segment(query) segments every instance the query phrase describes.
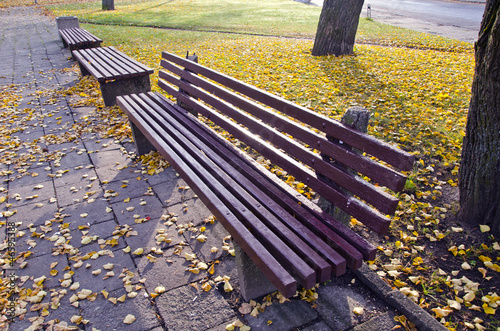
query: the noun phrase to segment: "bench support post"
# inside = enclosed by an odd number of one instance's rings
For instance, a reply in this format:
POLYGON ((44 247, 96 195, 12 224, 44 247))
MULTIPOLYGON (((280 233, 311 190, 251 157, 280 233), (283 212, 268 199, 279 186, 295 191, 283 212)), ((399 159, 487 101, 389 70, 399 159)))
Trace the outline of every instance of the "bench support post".
POLYGON ((72 28, 79 28, 79 22, 78 17, 74 16, 63 16, 61 17, 56 17, 56 21, 57 27, 58 30, 62 30, 72 28))
MULTIPOLYGON (((151 91, 149 75, 143 75, 145 76, 136 77, 129 79, 123 79, 117 80, 110 82, 100 83, 101 90, 105 106, 112 106, 116 104, 116 97, 122 95, 145 93, 151 91)), ((83 76, 83 70, 82 73, 83 76)))
POLYGON ((136 151, 138 155, 143 155, 148 153, 153 150, 154 152, 156 149, 149 140, 137 127, 130 119, 129 122, 131 129, 134 141, 134 143, 136 147, 136 151))
POLYGON ((276 288, 259 269, 246 253, 242 250, 240 246, 235 243, 234 246, 235 250, 235 254, 239 278, 240 291, 245 301, 248 301, 270 293, 276 291, 276 288))
MULTIPOLYGON (((78 60, 78 66, 79 66, 82 77, 85 76, 91 75, 90 73, 85 66, 83 66, 78 60)), ((74 56, 73 54, 73 59, 75 59, 74 56)))
MULTIPOLYGON (((369 111, 362 107, 350 107, 344 114, 341 119, 341 123, 358 131, 366 133, 367 131, 370 115, 369 111)), ((338 220, 347 225, 349 224, 351 217, 350 215, 341 210, 328 200, 320 196, 318 203, 317 203, 320 208, 338 220)), ((328 183, 333 184, 331 181, 320 174, 318 174, 318 178, 328 183)), ((327 135, 328 140, 340 145, 343 143, 327 135)), ((341 164, 337 166, 347 168, 341 164)), ((356 174, 355 170, 350 172, 356 174)), ((326 159, 330 159, 327 156, 326 159)), ((350 194, 350 193, 343 190, 347 193, 350 194)), ((324 160, 325 156, 323 156, 324 160)))

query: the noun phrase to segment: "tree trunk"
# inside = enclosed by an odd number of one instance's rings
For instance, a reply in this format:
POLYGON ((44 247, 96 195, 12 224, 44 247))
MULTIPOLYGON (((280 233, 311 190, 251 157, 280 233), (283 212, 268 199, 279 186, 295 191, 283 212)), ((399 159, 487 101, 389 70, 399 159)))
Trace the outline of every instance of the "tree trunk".
POLYGON ((353 54, 353 49, 360 16, 364 0, 325 0, 320 17, 315 40, 312 52, 313 56, 333 55, 337 56, 344 55, 349 55, 353 54))
POLYGON ((114 0, 102 0, 102 10, 115 10, 114 4, 114 0))
POLYGON ((459 216, 463 220, 476 225, 483 224, 489 224, 493 233, 500 235, 500 0, 487 0, 478 40, 475 45, 475 52, 476 64, 465 136, 464 140, 459 178, 460 182, 460 201, 461 207, 459 216))

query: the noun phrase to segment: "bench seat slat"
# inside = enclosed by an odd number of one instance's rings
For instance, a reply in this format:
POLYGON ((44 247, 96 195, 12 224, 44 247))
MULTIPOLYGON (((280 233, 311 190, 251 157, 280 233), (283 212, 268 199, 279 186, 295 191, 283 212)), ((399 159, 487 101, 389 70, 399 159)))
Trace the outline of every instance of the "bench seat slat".
POLYGON ((132 76, 131 72, 126 69, 121 67, 114 59, 108 57, 106 53, 104 52, 103 48, 96 48, 87 50, 87 53, 91 56, 109 71, 113 75, 108 79, 126 78, 132 76))
POLYGON ((109 46, 107 47, 106 47, 109 51, 111 53, 118 58, 125 62, 125 61, 132 67, 137 71, 139 72, 141 71, 145 73, 150 74, 154 73, 154 70, 139 62, 130 57, 127 56, 122 53, 114 48, 113 46, 109 46))
MULTIPOLYGON (((166 69, 176 74, 182 79, 187 81, 208 91, 218 97, 229 102, 262 120, 265 123, 270 123, 279 130, 284 131, 301 140, 312 147, 332 157, 337 161, 369 177, 375 182, 387 187, 394 191, 399 191, 403 188, 407 177, 385 166, 359 154, 342 147, 329 141, 324 137, 282 116, 278 116, 273 112, 259 105, 214 84, 189 71, 183 70, 162 59, 161 65, 166 69)), ((160 78, 167 79, 168 73, 160 70, 159 75, 160 78)))
POLYGON ((76 60, 88 70, 90 74, 96 78, 100 82, 104 82, 107 76, 112 75, 108 71, 92 58, 89 59, 87 54, 83 48, 79 50, 73 50, 72 53, 76 60))
POLYGON ((125 96, 119 96, 117 99, 118 104, 140 130, 149 136, 151 142, 166 159, 169 163, 177 165, 178 172, 193 189, 200 198, 206 204, 235 240, 249 256, 253 261, 264 273, 283 295, 289 297, 294 295, 296 291, 296 282, 291 276, 266 249, 250 232, 226 206, 217 196, 214 192, 209 189, 205 181, 198 176, 172 148, 167 142, 160 137, 142 117, 138 115, 137 111, 125 96))
MULTIPOLYGON (((345 273, 345 260, 327 244, 317 238, 309 229, 299 222, 272 200, 248 179, 221 157, 216 151, 221 147, 217 144, 210 144, 209 138, 211 134, 197 130, 197 126, 186 118, 186 115, 172 110, 168 115, 168 118, 175 119, 176 123, 168 121, 182 133, 184 138, 191 142, 213 161, 217 166, 232 178, 226 184, 229 189, 239 186, 244 189, 245 194, 240 194, 233 189, 233 193, 241 200, 246 202, 247 206, 255 213, 278 235, 300 255, 313 266, 318 274, 317 282, 323 282, 331 278, 330 267, 325 268, 323 261, 308 245, 317 249, 339 273, 345 273)), ((162 109, 168 106, 172 109, 171 105, 159 102, 153 93, 146 95, 139 95, 140 98, 167 120, 167 116, 162 109)), ((202 164, 207 168, 213 169, 213 164, 202 164)))
POLYGON ((122 77, 126 78, 139 76, 145 74, 142 69, 138 68, 128 61, 129 57, 122 53, 109 49, 109 47, 102 47, 104 48, 99 48, 98 52, 100 53, 100 57, 106 61, 110 65, 122 74, 122 77))
MULTIPOLYGON (((371 184, 363 180, 359 180, 353 174, 344 171, 324 161, 319 154, 316 154, 275 130, 267 125, 265 120, 259 121, 227 103, 225 103, 195 86, 174 77, 174 76, 163 73, 160 78, 164 77, 181 89, 220 110, 226 115, 234 119, 239 123, 244 123, 249 130, 254 133, 264 137, 278 148, 282 148, 299 160, 305 164, 311 167, 339 185, 365 200, 386 214, 392 214, 396 210, 399 200, 391 195, 383 191, 371 184)), ((209 89, 212 92, 219 87, 203 84, 201 88, 209 89)), ((276 116, 268 121, 278 120, 276 116)))
MULTIPOLYGON (((179 133, 174 130, 165 123, 160 127, 157 123, 156 119, 152 119, 142 108, 135 106, 137 115, 141 117, 149 126, 163 138, 163 142, 168 143, 175 153, 180 156, 183 160, 184 165, 194 170, 197 176, 206 183, 211 191, 218 192, 218 196, 238 218, 248 220, 252 227, 258 234, 261 240, 265 241, 277 256, 281 264, 282 263, 297 276, 303 285, 309 288, 314 286, 316 277, 314 271, 308 266, 279 239, 271 232, 251 213, 247 209, 241 202, 230 193, 210 174, 208 170, 201 166, 196 159, 204 156, 201 152, 191 154, 184 149, 175 139, 179 133), (165 129, 173 130, 176 134, 169 134, 165 129)), ((128 104, 135 105, 135 103, 129 96, 123 96, 128 104)), ((117 100, 121 100, 120 96, 117 100)))
MULTIPOLYGON (((298 180, 313 188, 318 193, 330 201, 334 202, 338 207, 362 222, 373 230, 378 233, 386 233, 390 224, 390 219, 383 215, 376 210, 362 203, 357 199, 350 197, 326 184, 317 178, 316 174, 305 168, 297 162, 289 157, 285 156, 267 143, 259 138, 251 136, 236 124, 209 108, 195 101, 184 94, 174 90, 173 95, 184 103, 198 111, 215 123, 232 134, 238 139, 242 141, 256 150, 264 156, 293 175, 298 180)), ((158 85, 167 91, 168 86, 164 81, 159 80, 158 85)))
POLYGON ((326 118, 304 107, 299 106, 284 99, 223 74, 188 60, 166 52, 162 52, 162 57, 167 60, 182 66, 187 69, 198 73, 210 79, 229 87, 234 90, 276 109, 305 123, 324 132, 329 135, 343 141, 349 145, 372 155, 400 169, 409 171, 412 170, 415 157, 389 144, 347 127, 335 121, 326 118))
MULTIPOLYGON (((302 234, 310 237, 309 242, 313 242, 309 229, 324 240, 342 255, 348 262, 347 266, 355 270, 361 266, 363 255, 356 249, 335 233, 324 224, 316 218, 309 214, 294 201, 277 188, 274 182, 264 177, 247 163, 243 161, 234 148, 221 139, 217 139, 209 129, 203 127, 191 116, 183 115, 180 109, 176 112, 172 111, 172 115, 201 140, 210 146, 210 148, 204 149, 205 153, 218 164, 222 164, 222 160, 230 164, 233 169, 239 169, 231 176, 236 177, 241 174, 245 179, 241 180, 243 186, 247 187, 248 191, 257 196, 262 193, 260 197, 262 203, 267 205, 269 209, 276 213, 281 211, 282 208, 287 211, 287 215, 294 214, 301 224, 290 220, 290 225, 298 233, 305 232, 302 234), (289 210, 288 205, 292 206, 293 210, 289 210)), ((148 97, 163 107, 172 103, 167 98, 155 93, 148 93, 148 97)), ((325 242, 323 241, 314 245, 323 256, 327 254, 328 249, 323 246, 325 242)), ((336 276, 343 274, 342 270, 339 268, 334 271, 336 276)), ((367 258, 371 252, 367 252, 367 258)))

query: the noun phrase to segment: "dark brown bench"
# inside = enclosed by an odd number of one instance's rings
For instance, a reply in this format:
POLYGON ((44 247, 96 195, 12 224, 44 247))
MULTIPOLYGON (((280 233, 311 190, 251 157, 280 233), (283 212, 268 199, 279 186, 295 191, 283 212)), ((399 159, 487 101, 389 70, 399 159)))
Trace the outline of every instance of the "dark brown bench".
POLYGON ((155 71, 136 61, 113 47, 100 47, 94 48, 75 50, 72 52, 75 59, 78 61, 82 75, 93 75, 99 82, 105 106, 111 106, 116 104, 116 97, 119 95, 147 92, 151 90, 149 75, 155 71))
POLYGON ((71 28, 63 29, 58 30, 62 40, 63 41, 63 45, 71 50, 98 47, 102 44, 102 40, 89 32, 82 28, 76 27, 71 28))
MULTIPOLYGON (((385 164, 404 170, 412 170, 414 160, 413 156, 386 143, 264 91, 196 63, 163 51, 161 65, 165 70, 159 73, 158 85, 190 110, 182 108, 159 93, 145 93, 117 97, 117 103, 129 117, 138 151, 143 154, 154 148, 162 154, 226 228, 236 242, 274 286, 287 298, 296 294, 297 283, 306 288, 343 274, 347 268, 358 269, 364 260, 374 260, 376 248, 348 227, 336 220, 244 152, 212 128, 216 125, 231 134, 231 139, 241 146, 248 146, 301 182, 305 184, 377 233, 386 233, 391 220, 385 215, 394 213, 399 200, 383 190, 355 175, 347 167, 394 191, 403 189, 407 177, 385 164), (362 151, 367 155, 353 151, 348 145, 362 151), (325 161, 326 155, 335 161, 325 161)), ((263 280, 240 272, 240 287, 245 300, 264 294, 245 289, 247 284, 263 280)))

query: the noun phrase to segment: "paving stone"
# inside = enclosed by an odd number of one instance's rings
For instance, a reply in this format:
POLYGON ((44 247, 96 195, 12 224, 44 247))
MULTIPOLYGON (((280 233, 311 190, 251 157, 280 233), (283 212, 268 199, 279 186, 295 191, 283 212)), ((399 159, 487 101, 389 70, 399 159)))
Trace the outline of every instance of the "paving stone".
MULTIPOLYGON (((158 286, 162 285, 169 291, 178 287, 200 281, 202 279, 207 276, 206 271, 202 271, 198 274, 195 274, 187 270, 192 263, 184 258, 186 252, 187 253, 192 254, 193 252, 187 247, 184 248, 180 256, 172 254, 174 253, 174 247, 164 251, 165 253, 163 257, 158 257, 155 263, 151 263, 146 256, 138 257, 135 258, 139 272, 146 280, 145 284, 150 293, 158 286)), ((133 250, 138 247, 132 247, 133 250)))
POLYGON ((158 174, 150 175, 143 175, 146 179, 150 186, 154 186, 168 182, 176 181, 180 178, 177 176, 177 172, 171 167, 167 167, 169 168, 164 169, 164 171, 158 174))
POLYGON ((91 203, 84 202, 75 204, 68 206, 61 210, 64 215, 65 213, 64 222, 71 223, 70 227, 74 229, 81 225, 92 225, 104 222, 115 219, 113 213, 107 213, 106 209, 109 205, 107 202, 100 199, 96 199, 95 202, 91 203))
POLYGON ((36 169, 31 169, 26 173, 22 175, 12 176, 10 177, 9 186, 9 190, 16 191, 17 188, 29 186, 34 186, 48 182, 52 180, 50 176, 48 176, 49 173, 45 171, 41 170, 34 168, 36 169))
MULTIPOLYGON (((75 248, 80 248, 86 244, 82 244, 82 238, 85 236, 95 236, 99 239, 105 240, 112 239, 113 235, 112 234, 117 228, 118 226, 114 220, 111 220, 102 222, 89 225, 83 225, 85 228, 80 229, 81 225, 78 228, 75 224, 70 224, 70 229, 75 231, 71 231, 72 238, 70 242, 75 248)), ((117 242, 113 247, 116 249, 117 247, 124 248, 126 247, 123 237, 118 237, 117 242)), ((95 240, 96 242, 99 240, 95 240)))
POLYGON ((9 186, 9 197, 8 202, 14 207, 30 204, 37 203, 48 203, 49 199, 56 196, 53 184, 51 180, 31 185, 21 186, 15 186, 11 189, 9 186), (18 200, 13 197, 17 196, 18 194, 21 199, 22 200, 18 200), (34 188, 39 187, 41 188, 34 188))
POLYGON ((314 309, 306 302, 301 300, 292 300, 282 304, 276 303, 266 308, 264 312, 255 317, 247 315, 247 321, 252 330, 260 330, 266 328, 269 321, 273 321, 269 328, 271 330, 290 330, 303 325, 316 319, 318 315, 314 309))
POLYGON ((58 205, 62 208, 66 208, 74 204, 84 203, 90 199, 98 200, 107 201, 104 197, 104 193, 100 187, 98 180, 90 182, 88 185, 85 181, 82 186, 78 183, 69 184, 65 186, 56 187, 57 199, 58 205))
POLYGON ((137 283, 139 279, 135 266, 130 254, 125 253, 121 249, 113 251, 114 258, 107 255, 98 257, 97 259, 89 260, 85 260, 83 266, 77 269, 73 268, 74 272, 73 278, 74 282, 80 282, 80 288, 89 289, 96 293, 101 293, 102 289, 110 292, 115 290, 124 288, 123 278, 118 278, 125 268, 126 269, 136 274, 134 281, 137 283), (113 264, 113 269, 109 270, 102 268, 107 264, 113 264), (110 271, 114 272, 114 276, 106 278, 106 274, 110 271), (97 270, 100 269, 101 273, 97 275, 92 274, 92 272, 97 270), (86 268, 87 263, 91 265, 91 268, 86 268))
POLYGON ((83 141, 83 142, 85 146, 88 151, 98 151, 100 152, 113 150, 122 148, 120 144, 116 143, 114 138, 106 138, 102 139, 98 138, 88 138, 83 141))
POLYGON ((344 286, 329 285, 331 286, 321 286, 317 292, 319 297, 316 301, 317 305, 316 309, 325 322, 334 330, 342 330, 351 328, 361 322, 366 316, 372 308, 362 295, 358 293, 351 288, 344 286), (365 310, 365 314, 361 317, 353 313, 353 309, 357 307, 361 307, 365 310))
POLYGON ((179 179, 152 186, 154 191, 158 196, 164 205, 168 207, 173 206, 180 203, 180 204, 184 203, 189 200, 194 198, 195 194, 192 189, 184 190, 179 188, 188 186, 183 180, 179 178, 179 179))
MULTIPOLYGON (((102 299, 101 295, 95 301, 91 302, 84 300, 80 302, 80 306, 83 310, 83 318, 91 320, 85 327, 90 330, 93 327, 102 330, 114 330, 147 331, 159 327, 160 323, 158 319, 154 308, 149 299, 144 296, 144 289, 134 298, 127 298, 124 303, 119 302, 114 304, 108 300, 102 299), (127 325, 122 322, 129 313, 137 319, 132 324, 127 325)), ((126 293, 124 289, 120 289, 109 293, 109 297, 119 298, 126 293)))
POLYGON ((56 188, 63 186, 75 187, 79 189, 86 188, 87 185, 91 184, 98 183, 97 179, 97 175, 94 169, 90 168, 81 167, 75 166, 77 167, 59 168, 55 168, 56 177, 54 177, 54 184, 56 188), (57 171, 61 171, 58 174, 57 171))
POLYGON ((393 330, 398 329, 398 327, 402 329, 402 325, 394 320, 395 313, 389 312, 377 316, 364 323, 357 326, 353 328, 353 331, 362 331, 385 330, 393 330))
POLYGON ((156 298, 157 306, 161 316, 164 319, 166 328, 173 331, 186 329, 187 324, 191 330, 205 330, 219 325, 235 316, 234 312, 229 305, 218 291, 213 290, 206 292, 202 290, 197 290, 191 286, 183 286, 163 294, 156 298))
POLYGON ((35 203, 30 204, 16 207, 9 208, 9 211, 16 210, 17 212, 12 216, 7 219, 10 221, 23 223, 17 228, 20 230, 26 229, 29 224, 33 224, 37 226, 43 224, 47 221, 53 219, 55 214, 58 210, 57 205, 49 203, 45 199, 42 207, 37 207, 35 203))
POLYGON ((183 201, 183 202, 168 206, 167 209, 169 213, 174 213, 178 218, 180 223, 187 223, 191 222, 196 226, 200 226, 205 224, 204 221, 208 219, 212 214, 202 201, 198 198, 191 198, 183 201))
POLYGON ((60 282, 63 278, 64 270, 68 265, 66 256, 50 256, 50 263, 47 256, 41 256, 39 257, 29 257, 25 260, 27 264, 25 268, 15 270, 18 277, 29 276, 30 280, 27 281, 21 286, 27 288, 33 288, 33 279, 34 279, 44 276, 47 278, 43 282, 43 289, 55 288, 60 286, 60 282), (50 270, 56 270, 59 272, 54 276, 50 275, 50 270), (57 262, 57 265, 51 269, 51 264, 57 262))
POLYGON ((147 181, 141 180, 137 180, 134 178, 122 181, 116 181, 103 185, 104 191, 111 190, 118 195, 109 197, 109 201, 112 203, 122 202, 125 198, 134 198, 143 197, 150 187, 147 181))
MULTIPOLYGON (((302 329, 300 330, 303 331, 334 331, 323 321, 321 321, 309 326, 302 329)), ((384 329, 373 329, 370 331, 377 331, 377 330, 381 331, 384 329)))
MULTIPOLYGON (((225 239, 229 234, 224 228, 221 223, 217 221, 213 224, 208 223, 204 225, 206 227, 206 231, 202 233, 207 237, 206 242, 201 242, 197 240, 197 236, 199 232, 195 235, 188 231, 184 233, 185 240, 196 253, 203 257, 203 261, 213 261, 217 259, 220 259, 228 254, 228 252, 222 249, 223 244, 225 239), (211 251, 212 247, 216 247, 218 249, 215 253, 211 251)), ((226 240, 226 243, 230 244, 230 247, 233 248, 231 240, 226 240)))

